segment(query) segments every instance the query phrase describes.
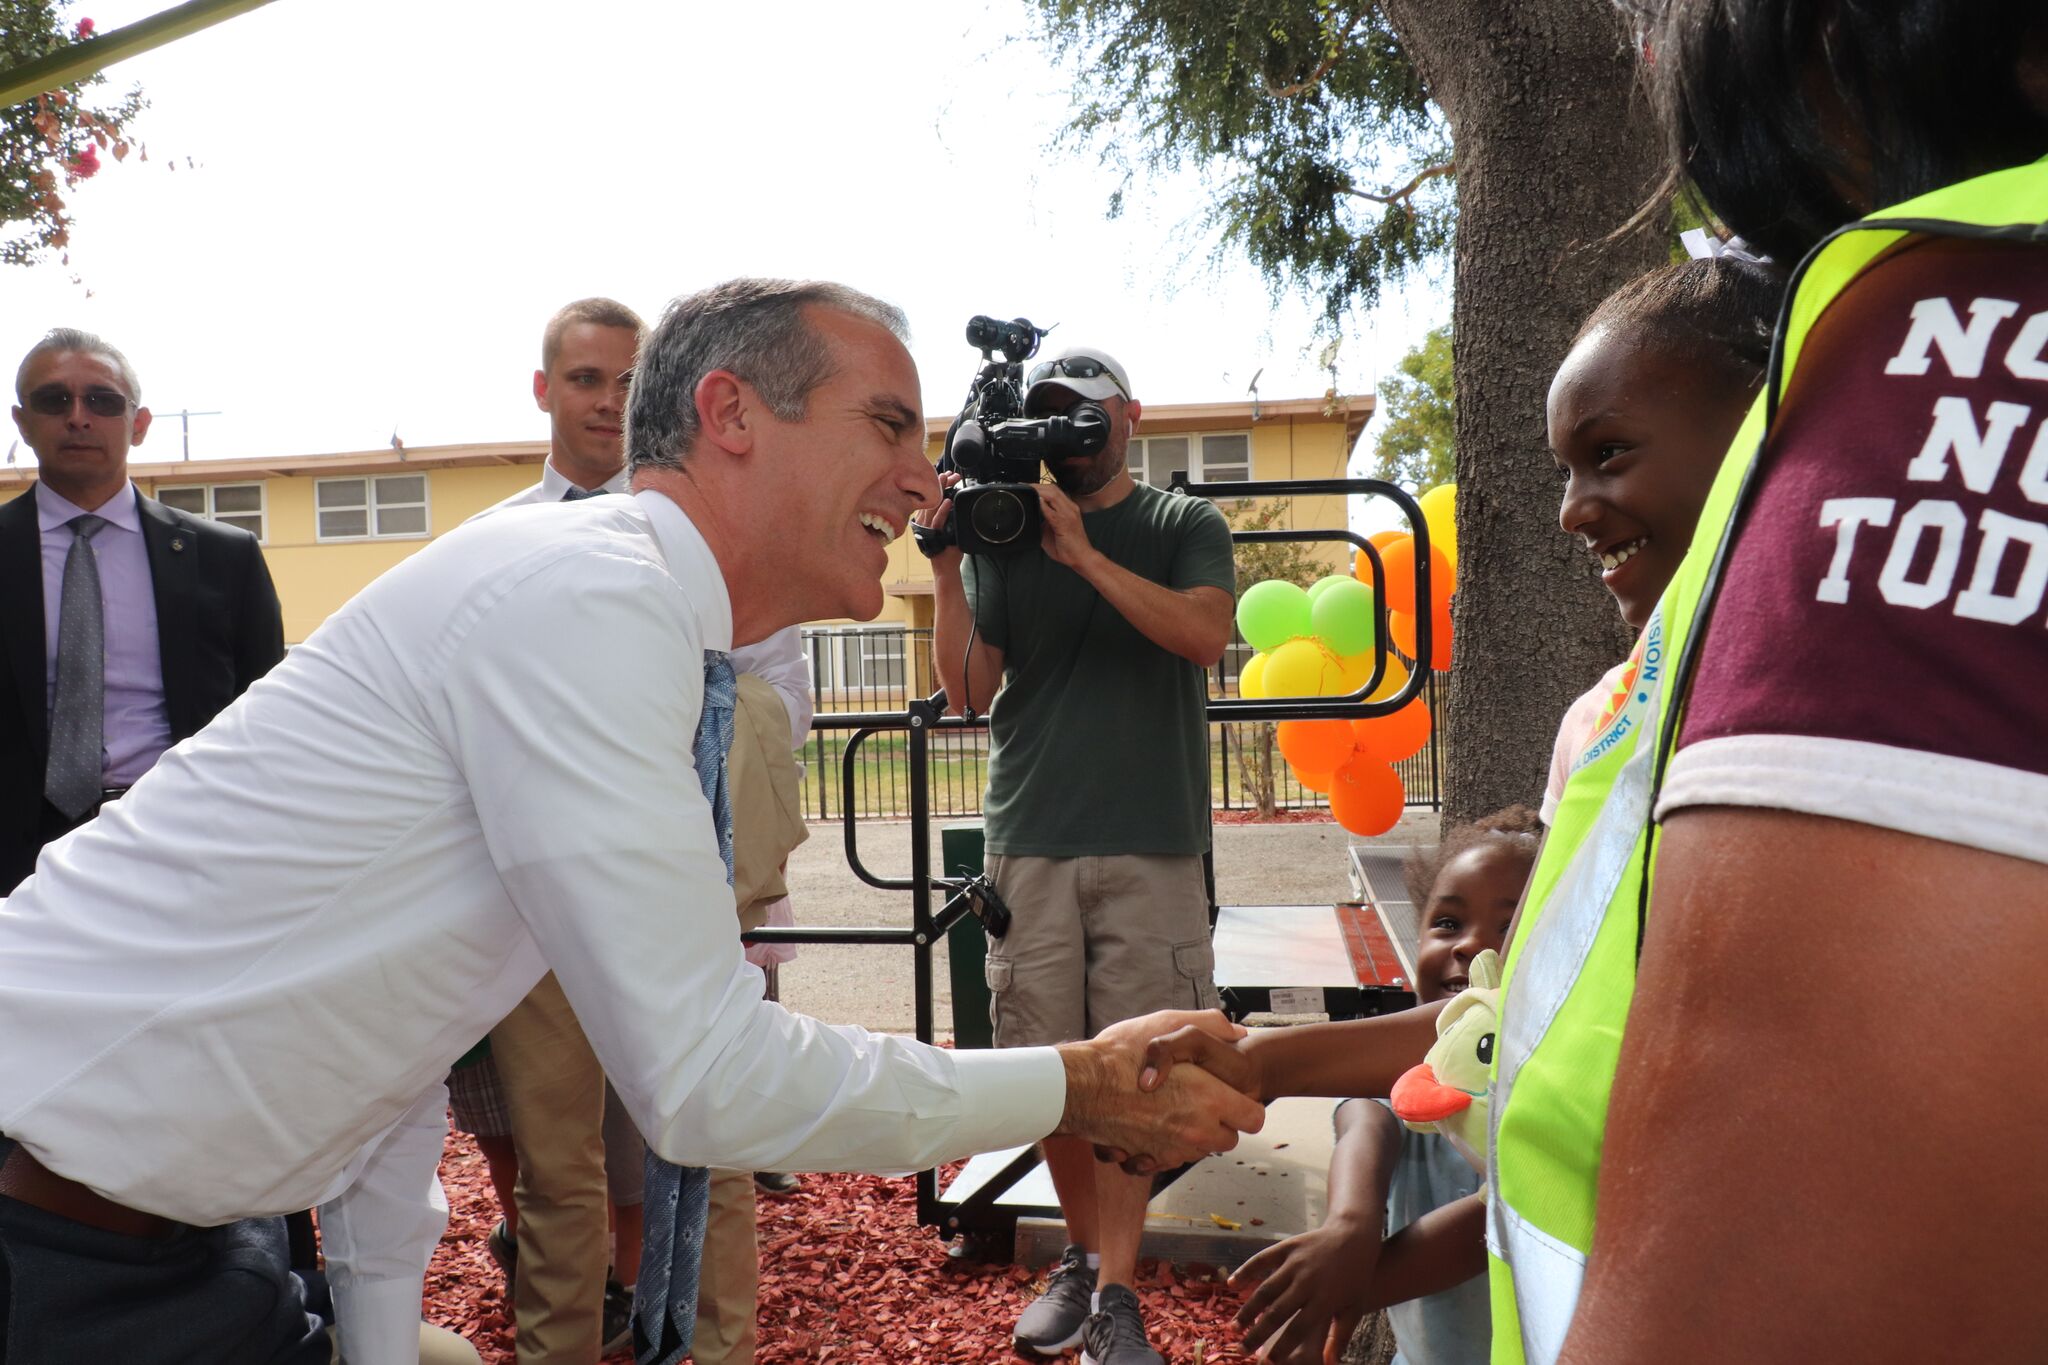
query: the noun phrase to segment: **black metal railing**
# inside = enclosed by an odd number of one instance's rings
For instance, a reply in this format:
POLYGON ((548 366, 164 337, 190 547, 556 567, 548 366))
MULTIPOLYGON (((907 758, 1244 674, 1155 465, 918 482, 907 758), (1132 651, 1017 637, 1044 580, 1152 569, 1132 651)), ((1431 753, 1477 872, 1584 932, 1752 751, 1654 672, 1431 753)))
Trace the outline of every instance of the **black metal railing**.
MULTIPOLYGON (((899 712, 938 689, 930 629, 902 626, 875 627, 806 627, 803 638, 817 714, 899 712)), ((911 806, 909 746, 901 732, 877 734, 854 748, 850 785, 845 779, 848 731, 817 727, 800 754, 806 766, 803 799, 806 816, 820 820, 840 818, 849 799, 856 819, 908 819, 911 806)), ((980 814, 987 780, 988 735, 984 727, 935 730, 927 743, 929 810, 935 818, 961 818, 980 814)), ((1271 721, 1211 721, 1210 738, 1212 804, 1222 811, 1257 808, 1257 752, 1270 741, 1271 721)), ((1403 780, 1408 805, 1441 808, 1441 764, 1434 722, 1431 740, 1422 752, 1395 765, 1403 780)), ((1284 810, 1325 809, 1328 798, 1301 787, 1276 750, 1271 754, 1275 807, 1284 810)), ((1252 651, 1238 639, 1209 676, 1211 698, 1237 699, 1237 670, 1252 651)), ((1432 673, 1423 694, 1433 719, 1437 714, 1441 679, 1432 673)))

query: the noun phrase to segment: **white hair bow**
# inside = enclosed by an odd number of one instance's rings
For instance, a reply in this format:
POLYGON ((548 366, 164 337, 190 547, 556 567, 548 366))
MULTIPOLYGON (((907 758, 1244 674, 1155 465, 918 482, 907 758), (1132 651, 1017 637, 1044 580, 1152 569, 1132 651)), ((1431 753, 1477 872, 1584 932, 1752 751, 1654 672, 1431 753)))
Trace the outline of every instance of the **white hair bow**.
POLYGON ((1770 257, 1753 252, 1740 236, 1732 236, 1724 240, 1712 235, 1704 228, 1694 228, 1680 232, 1680 240, 1691 259, 1704 259, 1726 257, 1755 264, 1771 264, 1770 257))

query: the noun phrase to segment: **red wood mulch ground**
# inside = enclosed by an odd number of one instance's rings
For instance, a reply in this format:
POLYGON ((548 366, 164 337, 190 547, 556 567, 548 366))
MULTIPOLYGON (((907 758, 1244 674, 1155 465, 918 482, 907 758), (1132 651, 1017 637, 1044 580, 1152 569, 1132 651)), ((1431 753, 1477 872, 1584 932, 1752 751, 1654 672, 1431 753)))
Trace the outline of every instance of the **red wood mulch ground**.
MULTIPOLYGON (((823 1362, 931 1365, 1010 1360, 1010 1328, 1039 1287, 1039 1276, 1020 1267, 961 1264, 948 1259, 943 1241, 916 1223, 914 1187, 909 1179, 807 1175, 797 1195, 761 1201, 760 1364, 823 1362)), ((482 1159, 466 1135, 450 1134, 441 1171, 451 1209, 448 1229, 428 1271, 425 1316, 470 1338, 488 1365, 510 1365, 513 1355, 509 1308, 501 1274, 485 1249, 485 1237, 499 1216, 482 1159)), ((1140 1267, 1140 1288, 1153 1343, 1174 1365, 1249 1365, 1231 1318, 1240 1300, 1215 1276, 1147 1261, 1140 1267)), ((628 1352, 607 1360, 630 1361, 628 1352)))

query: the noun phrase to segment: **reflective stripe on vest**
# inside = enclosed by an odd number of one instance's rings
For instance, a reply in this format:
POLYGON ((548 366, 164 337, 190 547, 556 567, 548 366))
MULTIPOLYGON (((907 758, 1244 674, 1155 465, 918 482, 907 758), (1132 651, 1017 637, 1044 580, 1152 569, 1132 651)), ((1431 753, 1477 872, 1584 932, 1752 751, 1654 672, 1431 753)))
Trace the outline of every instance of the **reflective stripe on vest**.
POLYGON ((1561 1353, 1581 1290, 1593 1234, 1595 1194, 1609 1098, 1635 977, 1645 867, 1656 860, 1649 838, 1661 755, 1669 752, 1677 733, 1686 665, 1728 552, 1770 420, 1808 332, 1829 303, 1879 255, 1911 232, 2048 243, 2048 160, 1947 187, 1840 230, 1814 248, 1793 278, 1767 383, 1730 447, 1702 513, 1691 547, 1643 635, 1622 705, 1595 739, 1565 788, 1507 960, 1491 1122, 1487 1237, 1491 1268, 1495 1365, 1552 1365, 1561 1353))

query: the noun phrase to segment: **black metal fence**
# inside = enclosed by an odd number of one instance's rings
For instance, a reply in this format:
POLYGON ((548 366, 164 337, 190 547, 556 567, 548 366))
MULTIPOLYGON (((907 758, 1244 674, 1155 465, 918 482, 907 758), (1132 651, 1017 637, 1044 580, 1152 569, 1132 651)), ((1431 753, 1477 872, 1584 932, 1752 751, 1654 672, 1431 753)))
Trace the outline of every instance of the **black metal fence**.
MULTIPOLYGON (((815 706, 819 712, 902 711, 911 696, 928 696, 938 685, 931 658, 931 630, 899 626, 807 628, 802 632, 815 706)), ((985 728, 936 730, 929 739, 929 799, 934 818, 978 816, 986 784, 988 736, 985 728)), ((1212 801, 1219 810, 1256 809, 1261 753, 1272 741, 1272 722, 1211 724, 1212 801)), ((857 818, 904 818, 910 809, 907 739, 900 733, 874 735, 858 747, 853 802, 857 818)), ((805 810, 814 819, 840 819, 846 731, 814 729, 803 751, 805 810)), ((1428 745, 1415 756, 1398 764, 1410 806, 1440 807, 1442 769, 1435 730, 1428 745)), ((1275 806, 1282 810, 1324 809, 1327 798, 1300 787, 1274 747, 1270 754, 1275 806)), ((1238 641, 1210 674, 1211 697, 1235 697, 1237 669, 1251 652, 1238 641)), ((1437 713, 1440 678, 1432 673, 1425 696, 1433 718, 1437 713)))

